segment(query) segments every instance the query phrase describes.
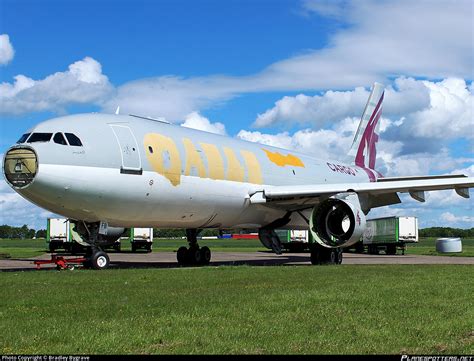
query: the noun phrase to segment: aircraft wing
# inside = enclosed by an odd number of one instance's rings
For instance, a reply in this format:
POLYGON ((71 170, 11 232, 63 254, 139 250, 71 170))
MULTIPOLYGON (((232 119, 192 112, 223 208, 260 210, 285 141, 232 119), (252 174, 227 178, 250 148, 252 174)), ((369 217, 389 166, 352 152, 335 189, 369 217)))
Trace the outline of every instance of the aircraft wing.
POLYGON ((444 176, 402 177, 383 178, 379 179, 375 182, 357 183, 323 184, 306 185, 284 186, 268 186, 260 190, 254 190, 250 196, 250 200, 252 204, 263 204, 275 208, 290 210, 295 210, 308 208, 318 203, 321 197, 326 198, 339 193, 350 192, 355 192, 361 196, 366 196, 372 209, 373 208, 392 204, 401 203, 397 193, 409 193, 412 198, 421 202, 425 201, 424 191, 454 189, 457 194, 465 198, 469 198, 469 188, 474 187, 474 177, 468 177, 464 175, 446 175, 444 176))

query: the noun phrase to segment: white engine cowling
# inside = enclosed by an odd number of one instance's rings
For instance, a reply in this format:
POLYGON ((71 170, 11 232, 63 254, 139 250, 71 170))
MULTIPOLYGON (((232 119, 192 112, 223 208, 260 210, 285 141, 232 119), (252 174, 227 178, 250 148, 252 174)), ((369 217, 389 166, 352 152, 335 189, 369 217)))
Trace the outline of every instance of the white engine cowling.
POLYGON ((310 219, 310 230, 315 241, 321 245, 328 248, 345 247, 350 246, 358 241, 364 232, 366 227, 366 218, 364 213, 361 208, 359 197, 356 193, 340 193, 324 201, 313 208, 310 219))

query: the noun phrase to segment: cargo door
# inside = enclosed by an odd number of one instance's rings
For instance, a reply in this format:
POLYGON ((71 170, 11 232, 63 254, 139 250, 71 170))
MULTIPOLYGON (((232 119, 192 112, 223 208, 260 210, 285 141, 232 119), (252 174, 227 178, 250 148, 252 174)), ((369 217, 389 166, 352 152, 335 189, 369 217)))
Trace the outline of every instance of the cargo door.
POLYGON ((119 147, 121 155, 122 163, 121 169, 121 173, 128 174, 142 174, 142 170, 141 161, 138 144, 134 135, 132 131, 128 126, 124 125, 113 124, 109 124, 117 140, 119 147))
POLYGON ((418 240, 418 235, 417 218, 415 217, 400 217, 399 220, 399 240, 405 242, 417 242, 418 240))

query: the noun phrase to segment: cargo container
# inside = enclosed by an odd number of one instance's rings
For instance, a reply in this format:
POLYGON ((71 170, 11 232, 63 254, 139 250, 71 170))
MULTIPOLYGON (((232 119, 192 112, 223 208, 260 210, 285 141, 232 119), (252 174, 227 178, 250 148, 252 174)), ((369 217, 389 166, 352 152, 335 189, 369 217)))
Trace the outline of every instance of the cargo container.
POLYGON ((71 241, 70 236, 70 231, 69 220, 62 218, 47 218, 47 232, 46 241, 48 245, 49 251, 53 252, 57 249, 67 249, 68 245, 71 241))
POLYGON ((358 252, 365 252, 366 249, 369 254, 378 254, 382 251, 389 255, 395 255, 397 250, 401 250, 403 255, 405 251, 407 243, 414 243, 418 242, 418 219, 415 217, 401 217, 396 216, 392 217, 387 217, 368 220, 366 229, 361 240, 352 247, 358 252))
POLYGON ((152 252, 153 238, 153 228, 130 228, 130 239, 132 252, 136 252, 137 249, 144 249, 148 252, 152 252))
POLYGON ((276 230, 276 232, 279 237, 282 244, 282 248, 289 251, 293 252, 302 251, 309 251, 310 246, 313 242, 312 236, 308 230, 276 230))

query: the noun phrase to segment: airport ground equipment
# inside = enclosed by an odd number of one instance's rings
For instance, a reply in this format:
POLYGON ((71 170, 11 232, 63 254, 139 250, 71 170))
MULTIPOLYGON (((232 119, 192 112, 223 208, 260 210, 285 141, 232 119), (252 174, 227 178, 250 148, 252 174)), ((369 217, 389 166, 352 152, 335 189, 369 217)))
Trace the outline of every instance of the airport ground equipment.
POLYGON ((54 255, 52 255, 50 260, 38 260, 34 261, 34 265, 35 264, 37 269, 41 269, 41 265, 50 264, 54 264, 56 265, 56 269, 60 270, 63 269, 73 269, 78 265, 84 265, 84 263, 88 260, 84 257, 66 258, 62 256, 54 255))
POLYGON ((46 242, 48 243, 48 247, 51 252, 53 252, 57 249, 62 249, 67 250, 70 242, 71 242, 69 221, 64 218, 47 218, 47 233, 46 242))
POLYGON ((136 252, 137 249, 144 249, 148 252, 152 252, 153 238, 153 228, 130 228, 130 239, 132 252, 136 252))
POLYGON ((277 235, 280 237, 282 248, 288 251, 293 252, 299 252, 308 251, 314 242, 310 232, 307 230, 281 230, 276 230, 277 235))
POLYGON ((50 260, 39 260, 33 261, 37 269, 41 269, 41 265, 48 264, 55 264, 57 270, 66 269, 73 269, 77 266, 80 265, 85 268, 90 268, 98 270, 105 269, 109 267, 110 261, 109 256, 104 251, 100 250, 92 250, 89 248, 86 256, 78 257, 68 257, 60 256, 56 254, 52 254, 50 260))
POLYGON ((401 250, 403 255, 405 251, 407 243, 414 243, 418 242, 418 219, 415 217, 404 217, 395 216, 372 219, 367 221, 366 229, 360 241, 351 247, 357 252, 362 253, 366 251, 370 254, 378 254, 382 251, 389 255, 395 255, 397 250, 401 250))

